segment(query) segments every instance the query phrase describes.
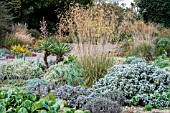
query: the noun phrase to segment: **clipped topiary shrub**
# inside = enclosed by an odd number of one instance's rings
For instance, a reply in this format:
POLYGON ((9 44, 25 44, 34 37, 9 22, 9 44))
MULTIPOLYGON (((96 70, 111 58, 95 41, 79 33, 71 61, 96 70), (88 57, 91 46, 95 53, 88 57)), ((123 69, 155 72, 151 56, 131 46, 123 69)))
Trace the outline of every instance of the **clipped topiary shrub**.
POLYGON ((83 69, 78 67, 74 64, 73 63, 65 64, 62 62, 59 63, 54 65, 53 65, 48 68, 46 73, 44 75, 43 79, 45 80, 54 82, 59 83, 62 85, 68 84, 66 85, 72 85, 74 86, 79 85, 83 83, 83 78, 81 77, 83 73, 83 69))
POLYGON ((149 104, 153 106, 158 108, 161 107, 165 107, 170 106, 170 99, 168 95, 167 91, 170 85, 170 73, 162 70, 161 69, 157 67, 152 65, 148 65, 145 63, 137 63, 139 64, 134 64, 116 65, 114 66, 108 70, 108 74, 103 78, 102 78, 97 82, 93 85, 93 89, 98 93, 107 93, 108 91, 112 91, 116 89, 122 91, 126 99, 125 98, 125 103, 129 105, 147 105, 149 104))
POLYGON ((144 59, 133 56, 134 57, 130 57, 126 58, 126 60, 122 63, 127 64, 133 64, 142 63, 146 63, 146 60, 144 59))
POLYGON ((101 97, 97 97, 99 98, 96 98, 88 102, 83 108, 84 110, 88 110, 92 113, 121 113, 121 109, 119 105, 118 106, 117 102, 112 101, 111 99, 101 97))
POLYGON ((44 73, 43 72, 38 66, 34 64, 29 62, 29 61, 21 59, 15 59, 12 61, 6 61, 0 62, 0 80, 11 79, 22 79, 26 80, 31 78, 42 77, 40 76, 44 73))

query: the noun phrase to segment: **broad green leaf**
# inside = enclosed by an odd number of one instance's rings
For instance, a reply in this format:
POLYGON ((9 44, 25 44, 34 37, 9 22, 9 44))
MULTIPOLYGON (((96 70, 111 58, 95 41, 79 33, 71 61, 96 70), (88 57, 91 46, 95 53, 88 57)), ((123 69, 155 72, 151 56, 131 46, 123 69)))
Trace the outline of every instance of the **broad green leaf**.
POLYGON ((60 105, 60 108, 63 108, 65 106, 65 102, 62 100, 60 100, 56 102, 55 105, 60 105))
POLYGON ((76 110, 75 113, 85 113, 81 110, 76 110))
POLYGON ((42 110, 38 113, 47 113, 47 111, 46 110, 42 110))
POLYGON ((23 107, 19 109, 21 110, 18 111, 18 113, 28 113, 27 109, 23 107))
POLYGON ((31 110, 33 106, 33 102, 29 100, 25 100, 21 105, 23 107, 28 108, 26 109, 31 110))
POLYGON ((0 105, 0 113, 6 113, 6 108, 2 105, 0 105))
POLYGON ((40 109, 44 107, 42 103, 41 102, 38 102, 34 103, 34 110, 36 110, 40 109))

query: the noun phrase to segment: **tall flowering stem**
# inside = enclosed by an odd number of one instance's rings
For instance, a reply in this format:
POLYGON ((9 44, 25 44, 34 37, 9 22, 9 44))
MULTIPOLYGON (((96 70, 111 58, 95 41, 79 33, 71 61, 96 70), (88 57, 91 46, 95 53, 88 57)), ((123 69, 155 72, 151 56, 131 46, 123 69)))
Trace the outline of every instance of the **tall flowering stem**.
POLYGON ((41 22, 40 20, 40 24, 41 28, 40 26, 41 34, 43 37, 44 38, 48 37, 47 36, 47 24, 44 17, 43 18, 41 22))

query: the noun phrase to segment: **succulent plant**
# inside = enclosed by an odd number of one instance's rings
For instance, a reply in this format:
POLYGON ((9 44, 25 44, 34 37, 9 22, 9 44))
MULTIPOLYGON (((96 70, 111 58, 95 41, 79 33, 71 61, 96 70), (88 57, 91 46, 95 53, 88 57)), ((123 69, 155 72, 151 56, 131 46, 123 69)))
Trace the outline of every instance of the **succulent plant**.
POLYGON ((93 88, 96 92, 100 94, 104 94, 110 91, 117 89, 123 92, 123 94, 125 97, 125 103, 129 105, 146 105, 150 104, 154 107, 166 107, 170 105, 170 102, 168 98, 168 94, 167 91, 170 85, 170 73, 163 70, 155 66, 146 64, 147 63, 137 63, 139 64, 134 64, 116 65, 114 66, 108 70, 108 74, 103 78, 99 79, 99 80, 95 85, 94 83, 93 88))
POLYGON ((92 113, 121 113, 121 109, 119 105, 118 106, 117 102, 115 102, 110 99, 106 98, 99 97, 97 98, 96 98, 88 102, 83 108, 84 110, 88 110, 92 113))
POLYGON ((47 70, 43 77, 43 79, 48 81, 51 82, 51 81, 54 82, 62 84, 60 85, 65 85, 65 84, 74 86, 81 85, 83 82, 84 81, 82 77, 81 77, 84 71, 83 70, 83 69, 78 67, 73 63, 63 64, 65 63, 61 62, 60 63, 50 66, 47 70))

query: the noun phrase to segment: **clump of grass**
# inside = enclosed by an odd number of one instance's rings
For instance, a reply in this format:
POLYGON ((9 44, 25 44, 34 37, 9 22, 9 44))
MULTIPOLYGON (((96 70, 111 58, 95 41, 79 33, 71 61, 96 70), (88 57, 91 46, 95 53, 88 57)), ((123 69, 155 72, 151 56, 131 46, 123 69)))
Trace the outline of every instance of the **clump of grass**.
POLYGON ((114 65, 114 63, 113 58, 111 58, 106 54, 104 54, 99 56, 95 55, 95 56, 90 55, 88 56, 86 55, 82 57, 81 58, 79 61, 80 62, 80 66, 85 70, 84 79, 85 77, 85 83, 87 86, 91 86, 93 84, 100 78, 104 77, 107 72, 107 69, 114 65))
POLYGON ((28 32, 27 26, 28 28, 27 24, 23 24, 17 23, 19 24, 14 24, 12 27, 12 31, 9 35, 9 37, 12 37, 9 39, 14 40, 19 40, 23 42, 25 44, 32 44, 34 39, 28 32))

